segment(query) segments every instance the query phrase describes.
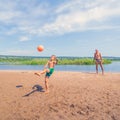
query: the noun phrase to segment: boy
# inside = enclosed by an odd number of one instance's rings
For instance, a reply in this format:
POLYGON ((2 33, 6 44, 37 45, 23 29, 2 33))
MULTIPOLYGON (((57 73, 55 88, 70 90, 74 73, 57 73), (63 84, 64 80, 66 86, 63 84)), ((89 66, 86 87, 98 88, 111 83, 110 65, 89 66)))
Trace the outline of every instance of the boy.
POLYGON ((53 55, 50 57, 50 61, 49 59, 48 61, 44 67, 44 70, 39 73, 35 73, 35 75, 41 76, 39 75, 46 73, 45 76, 45 85, 46 93, 49 93, 48 83, 49 79, 49 77, 53 74, 55 65, 56 65, 58 61, 55 55, 53 55))

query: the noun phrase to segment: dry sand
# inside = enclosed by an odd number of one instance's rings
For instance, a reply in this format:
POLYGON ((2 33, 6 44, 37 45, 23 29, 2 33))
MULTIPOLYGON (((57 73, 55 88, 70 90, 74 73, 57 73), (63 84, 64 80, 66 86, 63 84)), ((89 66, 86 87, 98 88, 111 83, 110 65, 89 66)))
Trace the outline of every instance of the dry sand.
POLYGON ((55 72, 51 77, 49 82, 50 92, 49 94, 45 94, 44 89, 44 75, 40 77, 34 75, 34 71, 0 71, 0 120, 120 120, 120 73, 105 73, 104 76, 100 74, 96 75, 95 73, 70 72, 55 72))

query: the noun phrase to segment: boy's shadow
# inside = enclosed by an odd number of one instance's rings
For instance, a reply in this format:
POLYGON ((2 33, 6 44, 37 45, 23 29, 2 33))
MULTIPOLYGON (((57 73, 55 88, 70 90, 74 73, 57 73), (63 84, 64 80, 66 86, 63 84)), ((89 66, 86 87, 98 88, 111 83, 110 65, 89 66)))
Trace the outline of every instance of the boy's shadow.
POLYGON ((35 92, 44 92, 43 88, 41 88, 43 87, 39 85, 35 85, 31 88, 34 89, 32 91, 28 93, 21 97, 27 97, 35 92))

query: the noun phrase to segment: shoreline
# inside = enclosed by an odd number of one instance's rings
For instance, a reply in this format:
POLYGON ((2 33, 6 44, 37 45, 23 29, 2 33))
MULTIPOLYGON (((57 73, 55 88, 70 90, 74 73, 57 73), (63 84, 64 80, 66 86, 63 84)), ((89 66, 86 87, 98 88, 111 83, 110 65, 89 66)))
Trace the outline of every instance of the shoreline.
MULTIPOLYGON (((56 74, 57 72, 66 73, 81 73, 92 74, 96 74, 97 75, 95 71, 87 72, 89 71, 70 71, 64 70, 66 71, 60 70, 55 70, 56 74)), ((40 70, 0 70, 0 72, 38 72, 42 70, 40 70)), ((108 74, 120 74, 120 72, 111 72, 107 71, 106 70, 105 75, 108 74)), ((98 71, 98 75, 102 75, 102 74, 101 70, 99 73, 98 71)), ((103 74, 103 76, 104 76, 104 75, 103 74)))

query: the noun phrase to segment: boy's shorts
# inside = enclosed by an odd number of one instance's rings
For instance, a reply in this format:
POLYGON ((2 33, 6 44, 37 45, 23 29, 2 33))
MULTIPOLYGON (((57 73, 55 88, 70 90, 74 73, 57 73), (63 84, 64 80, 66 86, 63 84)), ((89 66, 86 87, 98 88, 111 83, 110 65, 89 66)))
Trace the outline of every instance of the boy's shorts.
POLYGON ((45 76, 48 77, 50 77, 54 71, 54 68, 49 68, 49 72, 47 72, 45 76))

